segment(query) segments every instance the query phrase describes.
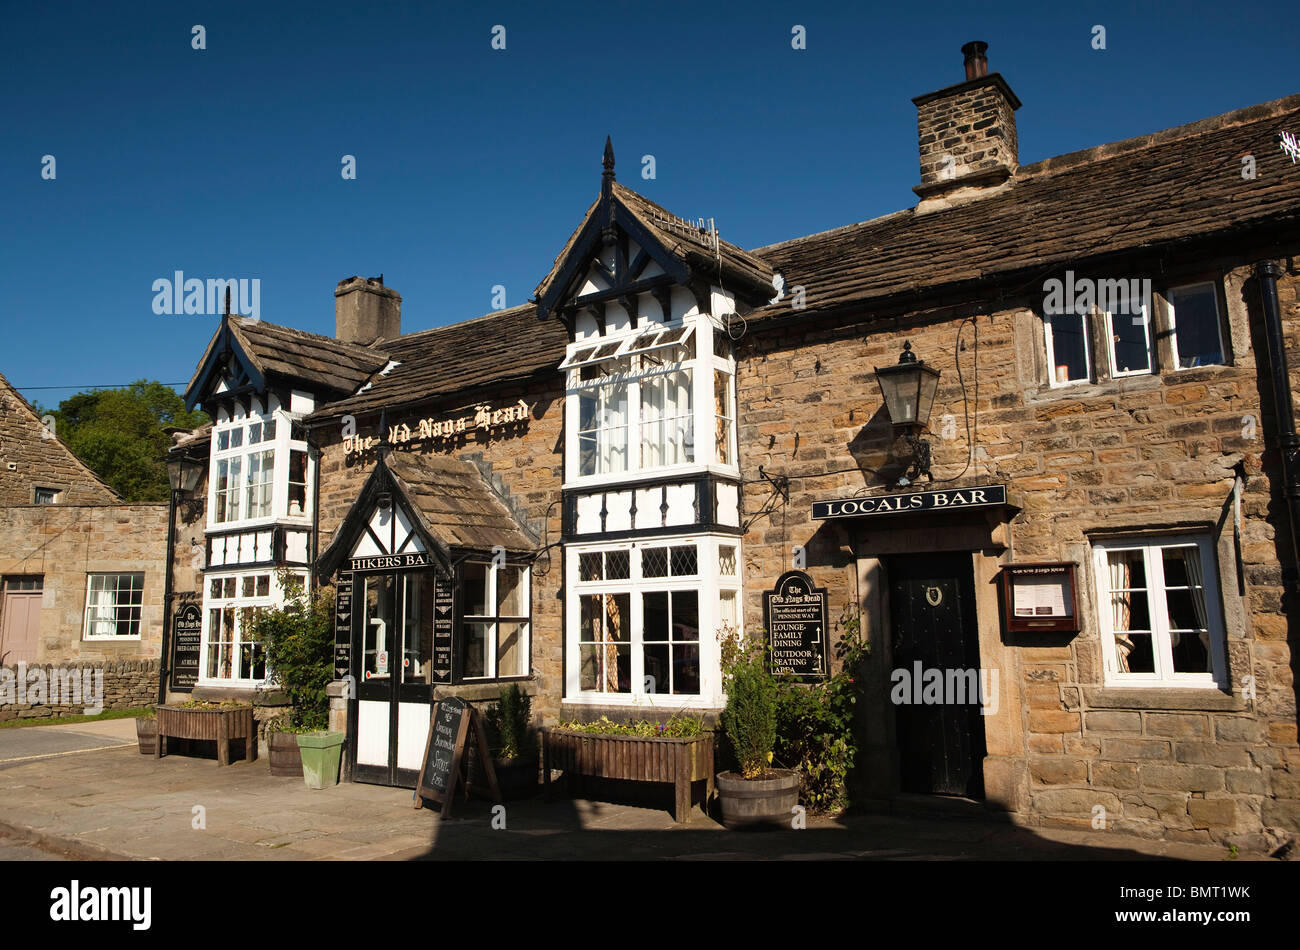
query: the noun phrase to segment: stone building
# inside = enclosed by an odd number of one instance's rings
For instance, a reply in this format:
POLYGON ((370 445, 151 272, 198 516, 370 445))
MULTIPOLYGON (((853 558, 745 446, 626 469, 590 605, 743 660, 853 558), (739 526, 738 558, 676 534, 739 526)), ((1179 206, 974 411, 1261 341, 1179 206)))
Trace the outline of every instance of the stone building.
POLYGON ((227 676, 220 657, 259 655, 224 618, 228 607, 276 600, 259 578, 285 563, 340 591, 338 667, 353 777, 409 787, 425 741, 430 702, 450 694, 485 703, 512 680, 533 694, 538 719, 653 716, 677 708, 715 714, 724 704, 716 632, 764 630, 764 592, 796 582, 811 603, 824 590, 832 630, 801 628, 790 662, 824 674, 841 617, 859 625, 870 646, 855 797, 863 802, 975 799, 1023 824, 1049 823, 1266 848, 1300 830, 1300 753, 1296 737, 1294 508, 1300 501, 1292 391, 1300 371, 1299 172, 1274 139, 1300 123, 1300 95, 1033 164, 1018 163, 1015 92, 986 62, 984 44, 967 45, 964 81, 918 97, 919 204, 884 217, 746 252, 618 184, 608 142, 599 194, 527 305, 437 329, 401 334, 400 298, 380 280, 347 279, 336 288, 337 339, 226 319, 188 395, 215 413, 206 496, 207 562, 190 589, 204 602, 200 685, 255 689, 258 665, 227 676), (252 433, 276 418, 274 455, 255 464, 252 433))
POLYGON ((79 714, 96 703, 79 695, 74 702, 56 690, 52 670, 101 677, 104 706, 126 708, 146 705, 157 700, 165 581, 167 504, 127 504, 72 453, 4 377, 0 375, 0 668, 0 719, 79 714), (20 674, 30 678, 33 689, 17 689, 20 674), (38 679, 47 685, 43 692, 34 688, 38 679))

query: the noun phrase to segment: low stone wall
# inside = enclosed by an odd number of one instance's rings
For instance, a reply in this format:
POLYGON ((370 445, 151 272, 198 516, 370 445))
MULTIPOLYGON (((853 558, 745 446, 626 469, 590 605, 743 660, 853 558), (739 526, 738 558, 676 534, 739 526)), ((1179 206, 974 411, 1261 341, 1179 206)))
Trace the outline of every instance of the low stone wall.
POLYGON ((19 665, 0 667, 0 721, 33 718, 56 718, 92 714, 98 705, 105 709, 124 709, 155 705, 157 699, 160 661, 156 659, 56 664, 19 665))

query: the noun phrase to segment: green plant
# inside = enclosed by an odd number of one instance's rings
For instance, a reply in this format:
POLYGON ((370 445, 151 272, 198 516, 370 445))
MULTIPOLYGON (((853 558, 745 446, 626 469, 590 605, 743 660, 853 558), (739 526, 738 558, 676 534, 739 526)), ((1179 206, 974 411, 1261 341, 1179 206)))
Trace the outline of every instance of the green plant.
POLYGON ((292 705, 287 731, 320 731, 327 727, 329 702, 326 690, 333 677, 333 590, 327 587, 308 595, 293 573, 281 572, 279 578, 288 599, 280 606, 253 610, 247 621, 253 640, 265 643, 268 667, 274 680, 284 691, 292 705))
POLYGON ((841 811, 848 803, 847 779, 857 756, 854 716, 861 690, 863 666, 868 652, 867 645, 860 635, 860 621, 850 605, 838 621, 844 632, 836 648, 839 671, 822 683, 802 684, 789 677, 780 679, 777 690, 777 736, 773 760, 800 773, 800 800, 811 812, 841 811))
POLYGON ((735 630, 724 630, 720 635, 721 657, 728 702, 722 714, 722 727, 738 762, 741 775, 748 780, 761 777, 771 763, 776 739, 777 713, 777 683, 767 669, 766 651, 761 642, 744 642, 735 630))
POLYGON ((587 723, 581 723, 574 721, 560 721, 558 728, 571 731, 600 735, 620 735, 644 738, 690 738, 704 734, 704 724, 699 718, 681 713, 675 713, 667 721, 659 721, 639 720, 627 723, 615 723, 603 715, 597 720, 587 723))
POLYGON ((531 718, 531 698, 516 682, 500 689, 499 701, 488 710, 486 718, 495 740, 495 752, 498 758, 514 758, 533 750, 529 738, 529 726, 531 718))

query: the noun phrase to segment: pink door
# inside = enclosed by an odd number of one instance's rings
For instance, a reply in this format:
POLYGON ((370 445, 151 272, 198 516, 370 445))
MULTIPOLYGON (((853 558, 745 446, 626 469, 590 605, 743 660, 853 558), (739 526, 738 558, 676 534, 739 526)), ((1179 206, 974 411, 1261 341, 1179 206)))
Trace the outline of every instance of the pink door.
POLYGON ((0 663, 11 666, 19 662, 35 663, 37 656, 40 612, 42 604, 43 577, 20 577, 4 579, 3 603, 0 609, 0 663))

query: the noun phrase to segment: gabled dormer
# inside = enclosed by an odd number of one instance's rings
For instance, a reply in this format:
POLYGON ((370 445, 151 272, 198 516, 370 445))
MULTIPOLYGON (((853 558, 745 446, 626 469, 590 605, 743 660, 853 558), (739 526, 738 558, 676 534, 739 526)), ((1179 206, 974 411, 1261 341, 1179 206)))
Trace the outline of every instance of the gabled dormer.
POLYGON ((571 340, 560 368, 566 371, 565 487, 584 491, 571 497, 569 526, 575 534, 702 528, 715 524, 717 487, 701 475, 737 480, 732 342, 741 315, 773 296, 772 271, 761 260, 720 239, 713 227, 685 221, 615 182, 613 148, 607 139, 600 194, 535 293, 540 315, 564 322, 571 340), (640 505, 628 491, 612 499, 588 489, 653 479, 639 494, 654 506, 640 505))

